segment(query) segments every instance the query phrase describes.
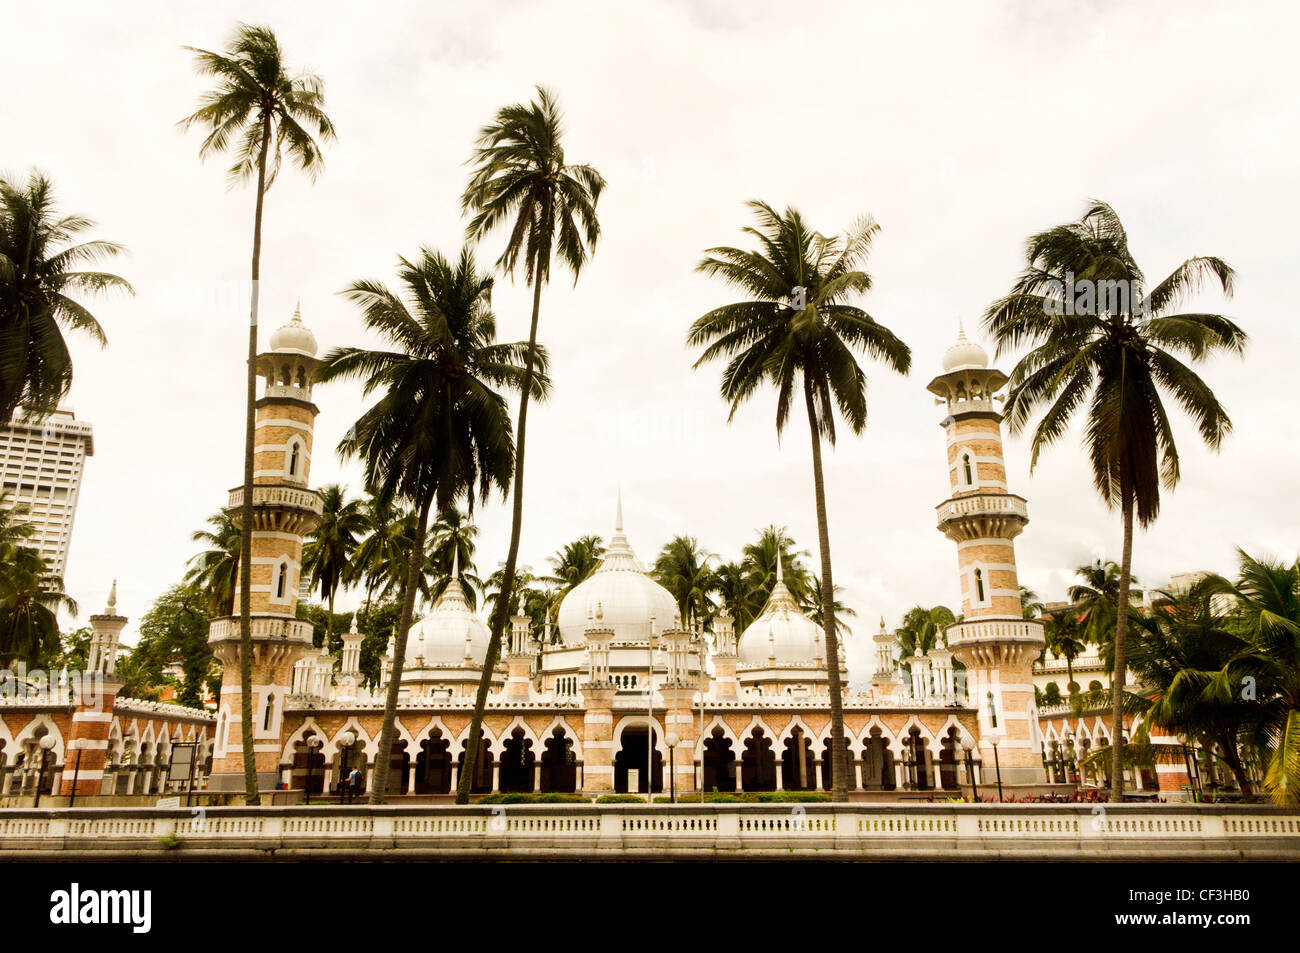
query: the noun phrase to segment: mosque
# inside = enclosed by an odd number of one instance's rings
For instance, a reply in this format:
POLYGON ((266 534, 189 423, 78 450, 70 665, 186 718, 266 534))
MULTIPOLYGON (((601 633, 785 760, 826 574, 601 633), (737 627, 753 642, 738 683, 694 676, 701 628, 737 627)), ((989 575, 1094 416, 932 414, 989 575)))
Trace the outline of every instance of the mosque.
MULTIPOLYGON (((558 634, 531 632, 528 617, 514 617, 492 684, 473 784, 474 792, 737 792, 830 789, 830 702, 823 630, 800 610, 780 575, 760 615, 741 633, 724 614, 706 631, 684 627, 673 596, 649 575, 625 535, 620 500, 608 549, 595 573, 568 592, 558 610, 558 634)), ((1007 487, 997 393, 1008 380, 963 333, 928 386, 941 409, 950 496, 936 507, 937 528, 955 545, 962 617, 933 650, 900 660, 895 637, 883 629, 874 638, 874 672, 866 689, 841 697, 855 796, 917 797, 999 782, 1027 793, 1067 779, 1052 771, 1046 751, 1066 733, 1106 745, 1106 713, 1044 715, 1036 709, 1032 667, 1044 647, 1043 624, 1022 614, 1014 542, 1029 521, 1026 501, 1007 487)), ((253 736, 261 790, 329 791, 354 768, 373 780, 385 696, 393 665, 391 642, 380 684, 368 690, 359 671, 361 637, 353 624, 338 660, 312 645, 312 625, 295 617, 303 541, 321 518, 321 497, 308 485, 317 407, 311 399, 318 344, 297 313, 258 359, 251 583, 253 736)), ((390 794, 434 796, 455 792, 490 632, 454 572, 450 585, 408 633, 389 776, 390 794)), ((203 786, 213 791, 243 790, 238 616, 213 621, 209 638, 224 671, 217 714, 170 715, 142 712, 137 701, 113 698, 112 659, 123 619, 112 608, 92 621, 112 716, 45 712, 45 728, 62 754, 65 737, 78 736, 89 757, 81 793, 145 793, 156 768, 150 761, 142 783, 132 753, 187 737, 198 742, 203 786)), ((32 716, 0 705, 0 751, 31 748, 37 737, 22 725, 32 716)), ((243 486, 231 490, 226 512, 239 521, 243 486)))

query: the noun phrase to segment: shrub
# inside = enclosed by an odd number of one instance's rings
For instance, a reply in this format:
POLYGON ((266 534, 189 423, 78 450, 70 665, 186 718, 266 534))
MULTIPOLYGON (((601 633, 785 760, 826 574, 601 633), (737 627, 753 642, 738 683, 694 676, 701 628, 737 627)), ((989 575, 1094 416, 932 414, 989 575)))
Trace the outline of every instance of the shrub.
POLYGON ((590 799, 579 795, 553 792, 540 794, 519 792, 495 793, 482 796, 475 800, 475 804, 486 805, 499 805, 546 803, 590 803, 590 799))
POLYGON ((774 792, 762 792, 757 795, 757 802, 762 803, 786 803, 803 802, 807 803, 822 802, 829 802, 831 799, 830 795, 823 792, 809 791, 778 791, 774 792))
POLYGON ((631 794, 609 794, 598 796, 595 802, 599 804, 620 803, 645 803, 645 799, 639 795, 631 794))

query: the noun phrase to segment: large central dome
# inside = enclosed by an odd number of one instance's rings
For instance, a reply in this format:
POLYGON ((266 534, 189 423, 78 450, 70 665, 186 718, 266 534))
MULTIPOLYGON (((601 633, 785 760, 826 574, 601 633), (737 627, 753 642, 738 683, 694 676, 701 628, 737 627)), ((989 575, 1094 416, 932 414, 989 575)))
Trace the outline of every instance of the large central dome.
POLYGON ((776 583, 762 611, 741 635, 738 645, 739 660, 742 667, 762 667, 774 665, 810 663, 824 657, 822 628, 800 610, 792 594, 784 582, 781 561, 778 557, 776 583))
POLYGON ((454 558, 452 577, 430 612, 409 629, 404 664, 407 670, 416 670, 435 666, 481 666, 486 658, 490 632, 480 615, 471 608, 459 577, 458 558, 454 558))
POLYGON ((593 624, 614 630, 614 641, 648 642, 653 621, 655 631, 661 632, 674 626, 679 612, 673 595, 649 576, 635 555, 623 533, 621 499, 614 533, 602 561, 593 574, 572 589, 562 601, 557 615, 561 641, 565 647, 581 647, 585 642, 585 630, 593 624))

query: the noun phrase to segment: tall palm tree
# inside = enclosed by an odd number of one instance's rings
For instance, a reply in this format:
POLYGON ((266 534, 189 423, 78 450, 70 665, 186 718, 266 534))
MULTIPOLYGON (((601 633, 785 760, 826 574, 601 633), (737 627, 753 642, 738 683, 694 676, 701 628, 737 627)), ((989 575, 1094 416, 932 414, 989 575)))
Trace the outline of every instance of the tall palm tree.
POLYGON ((112 258, 123 251, 122 245, 102 240, 79 241, 80 235, 94 226, 94 221, 79 215, 61 215, 55 205, 53 184, 46 176, 33 171, 24 183, 0 177, 0 422, 8 422, 20 404, 36 419, 51 414, 70 389, 74 367, 63 335, 64 328, 84 333, 102 347, 107 341, 96 317, 70 295, 120 289, 133 294, 131 286, 117 275, 82 268, 112 258))
MULTIPOLYGON (((1172 397, 1193 420, 1204 443, 1216 450, 1231 429, 1230 418, 1209 387, 1180 357, 1196 363, 1219 351, 1242 353, 1247 336, 1234 322, 1219 314, 1176 312, 1183 299, 1210 278, 1230 297, 1235 272, 1217 257, 1190 257, 1161 282, 1150 287, 1132 255, 1122 223, 1110 205, 1095 200, 1081 219, 1032 236, 1026 247, 1027 267, 1008 294, 988 307, 983 321, 1000 354, 1023 345, 1031 348, 1011 372, 1005 411, 1013 434, 1024 429, 1037 409, 1046 406, 1032 439, 1031 471, 1043 449, 1064 436, 1074 412, 1087 405, 1085 441, 1096 489, 1109 507, 1120 509, 1123 536, 1118 597, 1113 659, 1112 737, 1120 739, 1134 518, 1145 528, 1158 516, 1161 488, 1172 489, 1179 479, 1179 457, 1162 392, 1172 397)), ((1111 800, 1122 800, 1121 752, 1117 744, 1113 755, 1111 800)))
POLYGON ((695 538, 687 535, 679 535, 674 537, 663 547, 653 567, 653 577, 675 597, 683 625, 690 630, 696 621, 707 622, 712 606, 707 594, 715 588, 713 573, 709 565, 714 556, 701 548, 695 538))
POLYGON ((531 385, 533 398, 543 399, 549 387, 545 352, 537 349, 531 374, 519 362, 533 350, 520 343, 498 343, 490 301, 493 279, 478 272, 472 252, 466 247, 455 264, 427 247, 415 261, 399 260, 405 299, 376 281, 357 281, 343 293, 362 309, 364 327, 386 337, 391 349, 336 348, 326 356, 317 378, 325 382, 361 376, 366 395, 380 391, 380 399, 360 417, 338 449, 345 456, 361 456, 369 484, 385 502, 399 498, 411 501, 417 515, 409 552, 401 616, 394 637, 394 655, 379 744, 372 803, 386 802, 390 754, 395 735, 395 716, 407 641, 421 572, 427 564, 425 541, 431 507, 447 510, 463 495, 471 512, 476 498, 485 501, 495 487, 505 494, 515 460, 508 405, 501 392, 531 385))
POLYGON ((347 585, 360 585, 367 591, 363 610, 368 613, 376 588, 382 587, 389 577, 389 568, 394 560, 398 545, 400 521, 392 506, 381 501, 372 493, 368 492, 361 506, 361 535, 349 567, 347 585))
MULTIPOLYGON (((835 407, 854 434, 861 434, 867 421, 866 378, 854 352, 862 351, 905 374, 912 358, 906 345, 849 299, 870 290, 871 278, 862 268, 878 226, 864 218, 842 237, 827 237, 809 228, 799 213, 789 207, 782 214, 763 202, 750 202, 759 225, 744 230, 761 247, 758 251, 727 247, 710 248, 698 270, 721 279, 746 296, 744 300, 714 309, 697 320, 689 331, 688 344, 705 348, 695 366, 721 358, 729 361, 722 375, 722 396, 731 406, 731 416, 761 386, 770 382, 777 390, 776 426, 778 435, 783 431, 797 393, 802 391, 811 439, 813 478, 819 536, 822 606, 834 603, 829 531, 821 455, 823 438, 833 445, 836 438, 835 407)), ((823 618, 831 699, 832 795, 835 800, 847 799, 847 770, 837 632, 831 612, 823 618)))
MULTIPOLYGON (((201 107, 178 123, 184 130, 196 125, 208 132, 200 147, 200 157, 229 152, 235 160, 227 173, 232 184, 257 178, 250 277, 250 316, 246 380, 245 452, 240 526, 251 526, 253 519, 253 474, 258 316, 264 199, 279 170, 284 154, 313 180, 324 164, 320 145, 335 139, 334 125, 324 111, 323 81, 316 74, 291 74, 275 34, 269 27, 240 24, 234 31, 223 54, 187 46, 195 55, 198 74, 215 79, 215 86, 200 98, 201 107)), ((248 598, 240 599, 240 662, 242 741, 247 804, 259 804, 252 734, 251 618, 248 598)), ((246 594, 251 590, 251 535, 242 536, 239 591, 246 594)))
POLYGON ((1276 560, 1255 558, 1239 550, 1240 566, 1238 582, 1230 591, 1238 598, 1237 612, 1249 644, 1216 675, 1213 688, 1219 701, 1244 700, 1251 702, 1249 723, 1253 730, 1255 746, 1264 754, 1265 770, 1264 785, 1277 804, 1300 802, 1300 560, 1287 564, 1276 560))
POLYGON ((1086 650, 1088 642, 1083 618, 1077 609, 1070 607, 1048 612, 1044 618, 1045 651, 1050 651, 1058 658, 1063 658, 1067 665, 1067 691, 1071 694, 1076 693, 1078 687, 1073 678, 1073 661, 1086 650))
POLYGON ((924 654, 934 648, 948 626, 952 625, 956 619, 955 615, 948 607, 941 605, 928 608, 917 605, 904 614, 901 627, 897 631, 901 659, 905 662, 910 656, 914 655, 918 646, 924 654))
MULTIPOLYGON (((1099 560, 1076 568, 1075 572, 1080 581, 1067 589, 1072 609, 1082 624, 1081 635, 1084 640, 1099 645, 1104 663, 1111 666, 1120 595, 1120 565, 1112 560, 1099 560)), ((1130 586, 1137 584, 1138 579, 1130 574, 1130 586)))
POLYGON ((322 520, 311 534, 303 550, 303 569, 314 586, 318 586, 327 606, 325 646, 331 643, 335 599, 339 588, 344 585, 350 574, 350 564, 358 544, 358 537, 365 527, 361 501, 356 499, 347 499, 345 489, 336 483, 325 487, 320 491, 322 499, 322 520))
POLYGON ((208 517, 207 523, 213 528, 197 530, 191 536, 192 541, 204 544, 207 548, 193 557, 184 581, 205 595, 209 612, 215 615, 230 615, 232 611, 241 549, 241 533, 236 523, 222 510, 208 517))
POLYGON ((566 163, 559 108, 551 93, 539 87, 533 102, 502 107, 494 121, 481 129, 472 161, 473 173, 462 198, 462 211, 473 214, 466 231, 471 240, 478 240, 502 224, 509 227, 509 239, 496 265, 511 276, 520 265, 533 293, 530 333, 517 424, 511 536, 502 579, 502 591, 507 594, 492 616, 490 643, 477 692, 456 803, 468 803, 481 736, 483 714, 507 619, 505 611, 515 579, 521 530, 527 413, 536 358, 541 289, 549 280, 554 256, 572 273, 575 283, 600 235, 596 206, 606 182, 592 166, 566 163))

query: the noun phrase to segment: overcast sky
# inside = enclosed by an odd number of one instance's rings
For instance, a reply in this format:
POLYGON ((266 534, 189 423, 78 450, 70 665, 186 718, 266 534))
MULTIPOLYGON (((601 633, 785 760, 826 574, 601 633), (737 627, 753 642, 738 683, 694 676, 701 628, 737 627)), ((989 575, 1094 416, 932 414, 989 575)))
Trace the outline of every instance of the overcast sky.
MULTIPOLYGON (((136 621, 197 550, 190 538, 241 477, 247 271, 253 208, 251 188, 228 190, 222 161, 198 161, 199 134, 176 129, 204 88, 183 45, 220 49, 236 20, 270 24, 292 63, 320 72, 339 136, 315 185, 287 170, 268 195, 263 256, 263 338, 291 316, 296 298, 323 348, 364 342, 356 312, 337 292, 358 277, 393 281, 395 258, 428 244, 454 255, 464 236, 458 205, 475 131, 501 106, 548 85, 565 109, 567 158, 596 165, 610 183, 599 209, 604 236, 577 287, 561 279, 542 296, 541 337, 553 355, 554 398, 531 414, 522 561, 543 570, 546 556, 580 533, 610 533, 617 485, 622 485, 629 540, 647 563, 671 534, 686 532, 729 559, 767 523, 783 525, 816 556, 808 432, 799 418, 777 442, 772 392, 760 393, 728 426, 715 367, 695 371, 683 337, 692 320, 735 294, 692 270, 707 246, 740 243, 748 198, 797 206, 820 231, 840 232, 866 212, 882 225, 869 265, 876 288, 860 303, 913 347, 914 369, 906 379, 868 364, 870 420, 862 438, 845 437, 825 459, 835 577, 858 616, 849 660, 859 677, 880 616, 892 626, 912 604, 959 603, 954 548, 934 527, 934 508, 948 493, 940 412, 924 389, 963 320, 968 332, 1019 271, 1028 234, 1078 217, 1091 196, 1115 206, 1146 275, 1158 279, 1191 254, 1221 255, 1240 271, 1236 298, 1207 295, 1194 306, 1232 314, 1252 337, 1246 360, 1220 359, 1202 370, 1235 419, 1235 433, 1218 456, 1204 450, 1183 418, 1176 424, 1185 475, 1153 528, 1135 539, 1134 571, 1143 584, 1163 585, 1175 571, 1234 569, 1234 547, 1294 558, 1300 517, 1293 486, 1300 459, 1294 390, 1298 337, 1292 314, 1297 145, 1294 5, 1154 4, 801 4, 704 2, 616 4, 241 4, 216 1, 188 10, 169 3, 25 5, 8 13, 0 77, 0 167, 13 175, 35 165, 55 177, 64 207, 88 215, 132 253, 115 264, 139 295, 94 302, 109 348, 71 338, 77 373, 68 405, 95 429, 65 580, 86 618, 119 578, 119 609, 136 621)), ((1074 432, 1029 472, 1026 439, 1006 441, 1010 487, 1028 498, 1032 522, 1017 543, 1021 580, 1049 599, 1062 598, 1076 565, 1119 553, 1119 518, 1098 502, 1074 432)), ((357 386, 321 387, 312 484, 360 481, 332 450, 363 406, 357 386)), ((497 500, 481 510, 480 570, 494 569, 508 544, 508 508, 497 500)), ((527 337, 528 291, 503 280, 494 299, 503 340, 527 337)), ((500 234, 480 250, 485 266, 501 251, 500 234)))

